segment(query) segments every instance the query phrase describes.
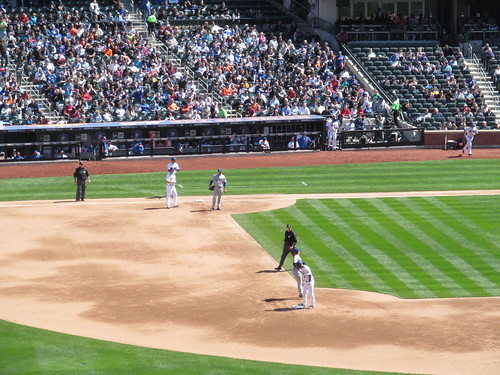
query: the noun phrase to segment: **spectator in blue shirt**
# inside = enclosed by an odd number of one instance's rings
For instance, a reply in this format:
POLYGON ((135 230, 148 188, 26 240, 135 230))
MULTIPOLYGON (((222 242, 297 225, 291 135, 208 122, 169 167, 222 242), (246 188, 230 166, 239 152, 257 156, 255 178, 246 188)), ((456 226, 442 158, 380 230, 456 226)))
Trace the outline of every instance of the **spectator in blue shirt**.
POLYGON ((132 150, 133 154, 137 155, 141 155, 144 154, 144 147, 142 143, 143 142, 138 142, 133 146, 132 150))
POLYGON ((39 160, 41 159, 41 155, 39 151, 38 150, 34 150, 32 154, 30 156, 31 159, 34 160, 39 160))
POLYGON ((299 145, 299 148, 307 148, 311 146, 312 142, 312 141, 305 131, 302 135, 299 135, 297 141, 299 145))

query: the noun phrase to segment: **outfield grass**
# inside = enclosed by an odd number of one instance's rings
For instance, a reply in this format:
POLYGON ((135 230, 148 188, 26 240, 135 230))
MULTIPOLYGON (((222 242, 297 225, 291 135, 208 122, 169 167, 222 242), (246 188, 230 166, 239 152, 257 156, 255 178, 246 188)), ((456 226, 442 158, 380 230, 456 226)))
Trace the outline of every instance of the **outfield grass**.
POLYGON ((146 375, 161 374, 190 375, 256 374, 261 375, 267 374, 342 375, 382 375, 387 373, 378 372, 358 371, 281 364, 269 362, 252 361, 200 355, 193 355, 185 353, 152 349, 114 343, 47 331, 0 321, 0 374, 5 375, 36 374, 47 375, 101 374, 106 375, 115 374, 146 375))
MULTIPOLYGON (((495 189, 499 187, 500 175, 500 160, 455 159, 440 161, 337 165, 282 168, 229 169, 224 172, 228 180, 228 194, 273 194, 367 192, 484 189, 495 189)), ((86 198, 141 197, 165 196, 165 173, 135 173, 119 175, 92 175, 86 198)), ((72 176, 64 177, 9 179, 0 179, 0 201, 26 200, 50 200, 75 199, 75 184, 72 176)), ((178 176, 178 195, 210 195, 207 186, 212 174, 208 171, 181 171, 178 176)))
MULTIPOLYGON (((294 206, 272 211, 233 215, 240 225, 276 259, 280 259, 285 225, 291 223, 299 238, 298 246, 303 250, 303 258, 313 269, 317 286, 322 287, 364 290, 384 293, 406 298, 464 297, 479 296, 500 296, 500 224, 497 217, 500 212, 500 200, 498 196, 469 196, 465 197, 436 197, 414 198, 300 200, 294 206)), ((291 269, 291 256, 286 266, 291 269)))

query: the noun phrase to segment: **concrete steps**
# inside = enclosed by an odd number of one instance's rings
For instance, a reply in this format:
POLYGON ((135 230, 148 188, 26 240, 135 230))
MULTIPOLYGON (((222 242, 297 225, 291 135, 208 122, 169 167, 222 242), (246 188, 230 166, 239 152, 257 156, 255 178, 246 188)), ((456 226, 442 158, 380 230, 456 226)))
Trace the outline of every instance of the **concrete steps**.
POLYGON ((197 78, 192 70, 181 62, 180 58, 171 51, 169 51, 165 44, 154 37, 154 35, 149 35, 146 22, 145 24, 142 14, 137 8, 129 12, 131 21, 135 30, 136 30, 138 34, 144 37, 149 37, 156 49, 161 51, 168 56, 169 59, 173 62, 177 69, 181 71, 185 77, 196 82, 199 92, 203 94, 209 94, 213 101, 218 103, 220 108, 221 107, 225 108, 228 117, 238 117, 238 115, 232 107, 227 105, 221 96, 217 93, 209 90, 208 85, 205 81, 197 78))
POLYGON ((500 120, 500 102, 498 98, 499 96, 492 79, 485 70, 482 64, 476 59, 470 58, 471 59, 466 59, 469 70, 471 74, 477 82, 480 89, 484 96, 485 101, 488 106, 493 112, 498 120, 500 120))

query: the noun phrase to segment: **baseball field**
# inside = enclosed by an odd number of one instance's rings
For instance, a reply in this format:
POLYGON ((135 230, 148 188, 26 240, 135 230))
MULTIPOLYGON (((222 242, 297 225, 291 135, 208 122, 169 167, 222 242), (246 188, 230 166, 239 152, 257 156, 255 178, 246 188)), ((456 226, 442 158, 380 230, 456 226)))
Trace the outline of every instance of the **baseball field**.
MULTIPOLYGON (((179 208, 165 210, 165 159, 147 158, 86 163, 92 175, 85 202, 74 202, 73 162, 33 163, 0 165, 0 320, 0 369, 2 374, 167 374, 418 374, 496 374, 500 360, 500 276, 500 189, 500 150, 475 150, 474 158, 461 158, 452 151, 411 149, 392 150, 298 153, 178 158, 182 169, 178 176, 179 208), (293 224, 305 259, 316 277, 316 310, 291 310, 291 306, 300 302, 292 275, 274 270, 279 258, 286 224, 293 224), (229 183, 221 211, 210 212, 211 194, 207 189, 208 181, 217 168, 223 168, 229 183)), ((291 270, 291 258, 286 259, 285 268, 291 270)))

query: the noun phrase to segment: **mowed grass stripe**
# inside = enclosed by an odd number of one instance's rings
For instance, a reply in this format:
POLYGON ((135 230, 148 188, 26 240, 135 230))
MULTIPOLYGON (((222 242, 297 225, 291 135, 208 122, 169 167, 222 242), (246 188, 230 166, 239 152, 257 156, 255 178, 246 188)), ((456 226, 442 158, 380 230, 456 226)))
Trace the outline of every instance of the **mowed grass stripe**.
POLYGON ((387 218, 378 217, 374 220, 373 216, 374 212, 364 199, 340 199, 335 201, 323 200, 322 203, 334 211, 333 204, 341 206, 353 217, 357 219, 357 223, 358 231, 364 242, 368 242, 368 246, 374 253, 396 277, 404 283, 409 291, 401 291, 397 294, 406 298, 428 298, 437 296, 436 291, 431 288, 438 283, 431 274, 435 274, 437 270, 433 266, 431 272, 426 272, 430 268, 429 262, 424 259, 419 255, 412 252, 408 247, 400 244, 399 239, 389 230, 385 228, 379 223, 387 221, 387 218))
POLYGON ((274 223, 269 223, 267 215, 258 216, 252 215, 234 215, 235 220, 237 221, 239 225, 245 227, 247 231, 251 233, 252 237, 259 245, 265 249, 269 249, 268 252, 275 258, 276 251, 272 250, 277 248, 281 242, 276 237, 271 235, 271 234, 266 228, 274 225, 274 223))
MULTIPOLYGON (((340 205, 338 205, 333 209, 323 203, 323 200, 308 200, 303 203, 309 204, 317 213, 321 212, 321 216, 326 220, 334 225, 346 236, 351 240, 352 245, 349 247, 352 254, 358 258, 374 275, 378 275, 383 282, 380 286, 382 292, 394 294, 398 295, 402 294, 409 295, 413 298, 420 297, 412 291, 412 289, 405 281, 408 277, 401 278, 397 277, 396 268, 384 253, 377 249, 371 244, 369 239, 365 238, 361 230, 362 226, 358 219, 353 216, 351 212, 340 205)), ((339 203, 336 199, 335 203, 339 203)), ((401 268, 397 267, 398 271, 401 268)))
MULTIPOLYGON (((332 264, 342 264, 343 260, 334 253, 330 252, 328 247, 321 242, 314 243, 313 247, 309 246, 310 240, 306 240, 304 235, 308 229, 301 226, 288 208, 284 209, 247 214, 239 214, 233 215, 234 219, 252 235, 252 236, 278 263, 280 259, 282 251, 284 235, 286 224, 291 224, 294 230, 299 233, 297 246, 303 250, 303 255, 307 254, 307 259, 314 263, 317 268, 314 273, 318 278, 322 273, 322 277, 331 281, 330 287, 340 285, 346 288, 354 288, 348 280, 353 279, 352 272, 354 271, 345 265, 338 269, 342 271, 338 273, 332 272, 332 264), (347 277, 342 277, 343 273, 347 277)), ((292 258, 289 254, 284 265, 285 269, 290 270, 292 258)), ((359 276, 359 283, 364 280, 359 276)))
POLYGON ((311 234, 311 227, 317 224, 307 220, 303 220, 301 215, 297 215, 297 205, 270 212, 280 218, 282 221, 292 225, 293 230, 296 232, 298 241, 297 245, 302 251, 301 258, 311 264, 314 264, 316 277, 320 279, 328 280, 329 285, 324 286, 337 287, 341 285, 346 285, 346 287, 356 289, 355 285, 363 285, 368 287, 363 278, 357 274, 355 270, 340 257, 335 253, 331 251, 331 247, 321 239, 311 234), (332 268, 333 263, 339 267, 332 268))
POLYGON ((426 219, 421 216, 422 209, 418 207, 414 209, 410 207, 414 198, 399 198, 395 200, 400 203, 392 206, 403 211, 409 211, 409 216, 414 217, 414 222, 427 236, 426 241, 441 254, 447 258, 450 262, 454 264, 455 268, 474 283, 470 287, 476 288, 481 295, 491 295, 495 292, 491 289, 491 282, 479 271, 475 267, 475 263, 479 260, 474 260, 473 264, 469 261, 470 257, 470 253, 464 253, 460 248, 456 248, 450 243, 450 239, 446 234, 448 230, 448 226, 444 224, 444 232, 439 231, 440 221, 437 217, 433 216, 426 219), (454 250, 450 251, 451 246, 454 250))
MULTIPOLYGON (((415 247, 415 239, 407 236, 404 228, 400 227, 400 223, 391 216, 387 216, 376 207, 373 202, 378 199, 361 199, 352 201, 358 206, 362 205, 367 214, 366 216, 372 218, 374 224, 380 228, 380 232, 389 243, 389 246, 385 247, 386 251, 390 251, 394 248, 412 261, 412 263, 417 264, 421 272, 421 274, 417 268, 414 272, 421 284, 427 285, 427 288, 432 291, 435 296, 454 296, 453 292, 462 288, 450 277, 433 263, 434 259, 426 253, 420 253, 415 247)), ((405 269, 411 265, 404 265, 405 269)), ((430 294, 426 298, 433 297, 430 294)), ((421 290, 420 294, 424 293, 421 290)))
POLYGON ((398 199, 392 199, 388 200, 380 200, 374 201, 376 206, 383 212, 394 217, 398 221, 409 237, 414 239, 416 248, 431 255, 434 264, 438 265, 438 267, 455 281, 461 287, 463 295, 469 296, 478 294, 483 295, 487 292, 483 289, 482 292, 475 288, 475 281, 469 277, 468 272, 473 271, 473 269, 458 258, 443 245, 434 239, 433 236, 440 236, 437 231, 429 229, 430 225, 426 222, 418 223, 413 215, 409 215, 408 210, 403 208, 398 199))
MULTIPOLYGON (((497 291, 497 285, 496 281, 498 273, 487 263, 490 261, 496 263, 492 256, 489 260, 484 258, 485 253, 480 247, 469 242, 461 233, 465 232, 469 229, 450 221, 448 216, 436 215, 439 211, 427 200, 419 199, 420 200, 410 199, 406 199, 403 204, 423 220, 431 222, 433 227, 441 233, 442 239, 439 243, 445 243, 448 248, 453 248, 455 254, 474 269, 475 280, 482 285, 494 295, 497 291)), ((479 236, 483 235, 484 230, 478 228, 474 235, 479 236)))
POLYGON ((422 198, 431 203, 437 212, 441 212, 451 222, 458 223, 465 229, 463 233, 471 234, 467 238, 460 233, 460 239, 470 247, 476 247, 476 252, 480 252, 483 258, 486 258, 488 263, 494 267, 496 271, 500 273, 500 261, 499 263, 500 248, 498 244, 500 243, 500 222, 498 219, 500 213, 497 209, 496 204, 500 198, 497 196, 482 196, 480 197, 468 197, 467 201, 474 205, 474 211, 480 211, 485 218, 479 221, 479 226, 475 216, 473 221, 470 218, 471 206, 464 206, 463 199, 456 199, 460 197, 428 197, 422 198))
MULTIPOLYGON (((395 244, 401 249, 407 251, 409 256, 413 259, 418 259, 419 266, 427 273, 433 275, 432 279, 437 282, 430 288, 439 297, 471 296, 470 292, 457 294, 463 290, 462 286, 451 273, 452 265, 445 259, 421 242, 413 233, 411 229, 404 225, 404 221, 396 215, 393 215, 384 208, 380 203, 380 199, 367 199, 366 202, 376 211, 373 214, 377 221, 390 232, 392 232, 395 238, 395 244)), ((424 277, 419 278, 423 284, 426 278, 424 273, 424 277)))
MULTIPOLYGON (((351 251, 355 245, 347 235, 340 230, 334 230, 330 221, 320 213, 315 211, 313 214, 304 207, 304 202, 300 201, 300 207, 294 205, 294 215, 301 223, 310 223, 310 225, 303 228, 305 236, 316 243, 321 242, 328 253, 320 252, 313 246, 310 246, 319 257, 312 259, 312 265, 314 269, 319 268, 324 275, 325 271, 331 278, 335 279, 334 273, 338 272, 352 279, 351 286, 348 285, 344 287, 368 290, 377 290, 375 285, 384 285, 387 292, 392 294, 396 291, 388 285, 380 276, 375 273, 351 251), (321 260, 326 259, 327 254, 336 254, 336 260, 330 264, 321 260)), ((311 261, 307 254, 304 254, 305 259, 309 262, 311 261)), ((322 286, 320 281, 317 286, 322 286)))

